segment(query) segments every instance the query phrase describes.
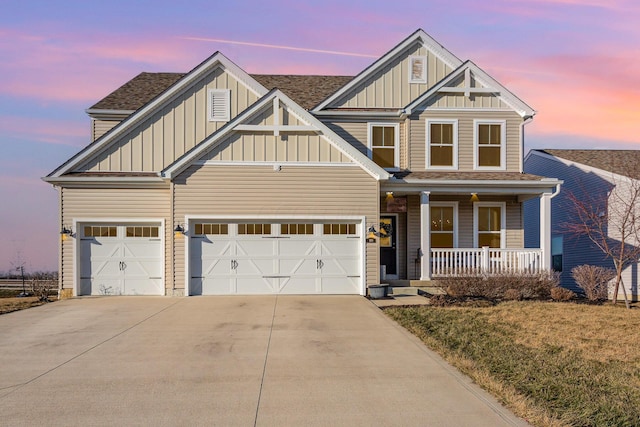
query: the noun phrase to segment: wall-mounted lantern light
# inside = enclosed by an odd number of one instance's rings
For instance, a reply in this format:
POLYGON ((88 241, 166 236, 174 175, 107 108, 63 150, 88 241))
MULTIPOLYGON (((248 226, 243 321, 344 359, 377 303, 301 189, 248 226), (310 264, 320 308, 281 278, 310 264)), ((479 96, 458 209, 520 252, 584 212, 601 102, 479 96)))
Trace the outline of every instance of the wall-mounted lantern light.
POLYGON ((61 238, 63 241, 73 234, 71 229, 64 226, 63 226, 60 232, 61 238))
POLYGON ((185 234, 185 231, 182 225, 178 224, 174 229, 174 234, 177 238, 178 237, 185 234))

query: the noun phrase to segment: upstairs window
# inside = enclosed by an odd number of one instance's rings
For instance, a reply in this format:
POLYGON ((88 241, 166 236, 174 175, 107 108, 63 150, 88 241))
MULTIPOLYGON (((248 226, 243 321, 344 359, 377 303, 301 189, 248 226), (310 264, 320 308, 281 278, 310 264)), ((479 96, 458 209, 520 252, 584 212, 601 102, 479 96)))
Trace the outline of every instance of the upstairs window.
POLYGON ((230 120, 230 90, 226 89, 208 89, 208 120, 213 122, 222 121, 226 122, 230 120))
POLYGON ((427 83, 427 56, 411 56, 409 59, 409 83, 427 83))
POLYGON ((457 138, 457 120, 447 121, 440 120, 436 121, 427 120, 427 168, 436 169, 457 169, 457 147, 458 143, 457 138))
POLYGON ((399 161, 399 152, 398 148, 399 138, 399 124, 369 124, 369 142, 371 157, 374 162, 380 166, 387 169, 397 168, 399 161))
POLYGON ((476 168, 480 169, 484 168, 489 169, 505 169, 505 141, 506 137, 505 130, 506 124, 504 121, 492 122, 475 120, 475 148, 476 168))

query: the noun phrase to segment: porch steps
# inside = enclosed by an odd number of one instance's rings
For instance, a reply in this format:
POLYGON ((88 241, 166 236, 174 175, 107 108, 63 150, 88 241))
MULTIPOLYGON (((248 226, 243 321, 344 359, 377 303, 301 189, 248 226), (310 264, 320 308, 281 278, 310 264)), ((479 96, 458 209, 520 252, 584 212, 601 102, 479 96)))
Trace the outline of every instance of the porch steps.
POLYGON ((389 285, 389 294, 394 296, 407 295, 432 295, 441 294, 444 292, 438 286, 436 281, 406 280, 386 280, 382 282, 389 285))

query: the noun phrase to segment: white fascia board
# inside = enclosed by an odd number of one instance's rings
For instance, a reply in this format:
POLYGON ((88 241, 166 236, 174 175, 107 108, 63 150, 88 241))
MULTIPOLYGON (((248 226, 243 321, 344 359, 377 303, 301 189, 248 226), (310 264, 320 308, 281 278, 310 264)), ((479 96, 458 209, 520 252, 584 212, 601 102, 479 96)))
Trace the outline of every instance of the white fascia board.
POLYGON ((62 177, 46 177, 40 178, 45 182, 56 185, 60 184, 83 183, 129 183, 133 184, 146 183, 152 183, 165 184, 166 180, 159 176, 147 177, 110 177, 104 176, 98 177, 76 176, 64 176, 62 177))
MULTIPOLYGON (((458 68, 415 100, 404 109, 407 116, 417 110, 419 106, 427 101, 445 88, 450 82, 459 77, 467 70, 472 71, 475 79, 491 92, 499 93, 498 97, 522 117, 531 117, 537 112, 521 100, 506 88, 490 76, 471 61, 467 60, 458 68)), ((449 92, 448 88, 444 91, 449 92)))
POLYGON ((423 46, 427 47, 432 53, 452 68, 457 67, 463 62, 420 28, 364 70, 357 76, 336 92, 311 110, 315 115, 328 106, 332 102, 339 98, 383 67, 388 63, 393 60, 405 49, 417 41, 421 42, 423 46))
POLYGON ((91 117, 97 118, 101 117, 105 117, 120 116, 125 117, 135 113, 135 110, 124 110, 102 109, 86 109, 85 112, 91 117))
POLYGON ((192 70, 161 94, 119 124, 111 131, 89 145, 48 175, 48 177, 58 177, 68 172, 74 167, 83 162, 137 124, 144 120, 162 106, 170 102, 187 87, 207 73, 219 66, 243 83, 251 90, 260 96, 267 94, 268 90, 222 54, 217 52, 192 70))
POLYGON ((379 111, 368 111, 342 110, 325 110, 312 113, 316 116, 335 117, 352 117, 365 118, 369 117, 374 119, 385 118, 398 118, 404 116, 404 109, 398 109, 393 111, 387 111, 383 112, 379 111))

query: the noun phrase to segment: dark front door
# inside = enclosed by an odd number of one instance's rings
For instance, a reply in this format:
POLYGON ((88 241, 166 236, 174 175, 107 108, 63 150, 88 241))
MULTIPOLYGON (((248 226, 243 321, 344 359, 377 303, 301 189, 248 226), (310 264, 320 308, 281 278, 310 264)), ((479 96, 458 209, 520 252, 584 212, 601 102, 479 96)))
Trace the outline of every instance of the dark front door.
POLYGON ((397 244, 396 233, 397 228, 396 225, 396 216, 380 216, 380 247, 381 265, 386 266, 386 276, 397 276, 397 255, 396 248, 397 244))

